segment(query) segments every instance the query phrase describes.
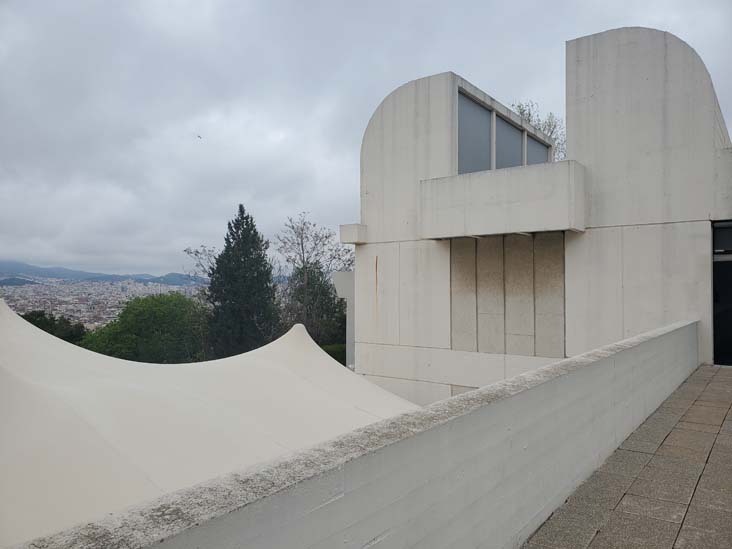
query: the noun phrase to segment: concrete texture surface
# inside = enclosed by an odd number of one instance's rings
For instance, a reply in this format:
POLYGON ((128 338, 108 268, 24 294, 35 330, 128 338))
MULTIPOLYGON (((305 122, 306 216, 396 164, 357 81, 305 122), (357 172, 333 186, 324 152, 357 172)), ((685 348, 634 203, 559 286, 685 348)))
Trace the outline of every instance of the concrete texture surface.
POLYGON ((451 349, 474 352, 478 350, 477 286, 476 269, 476 240, 471 238, 451 239, 451 267, 450 272, 451 282, 450 286, 451 316, 451 349))
POLYGON ((420 238, 448 238, 505 234, 524 232, 581 231, 585 230, 585 206, 584 169, 578 162, 568 160, 518 167, 469 173, 435 179, 423 180, 420 185, 420 238))
POLYGON ((567 42, 567 156, 584 165, 587 197, 587 230, 582 236, 567 233, 567 353, 571 355, 681 318, 699 318, 701 361, 712 363, 711 221, 732 218, 732 165, 727 160, 730 155, 730 139, 710 76, 702 60, 690 46, 670 33, 636 27, 611 30, 567 42))
POLYGON ((547 365, 557 360, 552 358, 514 355, 481 353, 400 345, 384 345, 356 342, 356 372, 368 376, 401 380, 405 383, 373 379, 374 382, 384 387, 384 383, 389 383, 390 390, 397 390, 396 394, 420 405, 429 404, 440 399, 424 400, 429 395, 437 396, 446 395, 450 385, 459 385, 471 387, 480 387, 506 379, 547 365), (425 390, 423 383, 444 385, 443 389, 425 390), (414 395, 419 395, 419 400, 413 400, 414 395))
MULTIPOLYGON (((24 545, 28 548, 144 547, 161 543, 170 548, 221 547, 293 548, 304 547, 469 547, 514 548, 520 545, 615 449, 697 367, 696 322, 671 325, 477 390, 470 391, 421 409, 349 432, 317 446, 165 496, 138 507, 24 545)), ((616 506, 635 479, 614 473, 598 473, 564 511, 570 516, 574 508, 584 509, 582 520, 566 520, 579 540, 595 534, 593 525, 612 521, 610 505, 616 506)), ((677 398, 690 399, 687 383, 675 392, 677 398)), ((660 422, 685 414, 681 410, 663 413, 660 422)), ((723 500, 711 486, 707 497, 723 500)), ((649 430, 654 434, 660 423, 654 419, 649 430)), ((626 459, 625 466, 636 469, 639 464, 626 459)), ((672 508, 653 512, 674 513, 672 508)))
POLYGON ((0 548, 88 521, 237 470, 265 462, 397 414, 418 407, 374 385, 340 365, 321 350, 299 324, 275 342, 245 354, 201 364, 141 364, 97 354, 55 338, 17 316, 0 299, 0 548))
POLYGON ((549 519, 539 528, 525 545, 526 549, 581 549, 588 548, 729 549, 732 545, 732 438, 721 426, 732 425, 732 367, 701 366, 661 405, 549 519), (649 444, 645 448, 639 444, 642 440, 649 444))
POLYGON ((505 303, 504 280, 504 236, 493 236, 479 239, 477 243, 477 264, 476 271, 477 285, 478 351, 484 353, 505 354, 505 303))
POLYGON ((503 118, 527 135, 547 140, 490 96, 451 72, 412 81, 391 92, 376 110, 365 131, 361 153, 361 225, 343 226, 344 239, 361 242, 356 247, 357 278, 356 301, 365 300, 356 323, 356 341, 370 344, 451 349, 464 352, 555 357, 572 356, 679 320, 698 319, 701 362, 712 363, 712 222, 732 219, 732 145, 709 73, 694 49, 670 33, 644 28, 620 28, 568 41, 566 49, 567 160, 495 170, 496 119, 503 118), (458 174, 460 93, 492 112, 491 170, 458 174), (472 294, 470 258, 457 243, 454 258, 435 253, 429 261, 393 267, 403 253, 414 255, 415 242, 441 242, 464 237, 477 237, 475 280, 477 299, 472 294), (536 239, 532 269, 516 243, 528 234, 536 239), (563 263, 557 263, 553 239, 545 234, 564 232, 563 263), (489 234, 504 240, 501 252, 496 240, 481 244, 489 234), (378 247, 384 267, 374 265, 378 247), (421 270, 434 268, 434 280, 421 270))

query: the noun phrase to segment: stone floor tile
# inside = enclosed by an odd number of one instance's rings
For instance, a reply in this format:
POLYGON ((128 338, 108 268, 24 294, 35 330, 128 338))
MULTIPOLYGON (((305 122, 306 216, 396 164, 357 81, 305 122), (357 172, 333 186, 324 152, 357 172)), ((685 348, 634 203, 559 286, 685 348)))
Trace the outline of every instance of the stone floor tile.
POLYGON ((660 455, 681 458, 698 463, 705 463, 710 452, 706 451, 694 450, 678 446, 670 445, 664 443, 656 450, 656 455, 660 455))
POLYGON ((720 447, 715 445, 712 450, 709 456, 708 460, 710 464, 725 466, 732 469, 732 453, 720 447))
POLYGON ((732 492, 732 471, 728 467, 712 463, 708 463, 703 472, 699 481, 699 487, 732 492))
POLYGON ((644 424, 634 431, 631 436, 634 440, 645 441, 659 444, 662 443, 672 430, 674 426, 670 425, 668 426, 648 424, 644 424))
POLYGON ((732 490, 726 489, 721 489, 716 486, 708 484, 703 484, 701 479, 699 485, 696 489, 692 500, 692 504, 704 507, 709 507, 726 511, 732 512, 732 490))
POLYGON ((726 411, 722 409, 699 406, 695 404, 682 416, 681 420, 686 422, 703 423, 715 425, 721 425, 726 415, 726 411))
POLYGON ((681 429, 690 430, 715 434, 719 432, 719 428, 714 425, 695 423, 680 421, 674 428, 681 429))
POLYGON ((647 480, 672 483, 685 482, 695 483, 699 478, 703 469, 703 465, 685 461, 687 467, 678 467, 674 468, 664 467, 660 467, 650 464, 643 468, 637 477, 647 480))
POLYGON ((680 418, 685 413, 680 411, 674 411, 667 409, 665 410, 660 408, 645 420, 640 426, 664 427, 673 428, 680 418))
POLYGON ((679 409, 667 408, 659 408, 654 412, 647 418, 646 422, 659 421, 666 421, 670 425, 672 425, 680 419, 685 413, 679 409))
POLYGON ((665 439, 664 444, 683 447, 694 450, 705 451, 710 451, 715 441, 716 435, 710 433, 680 429, 673 429, 665 439))
POLYGON ((714 446, 719 448, 724 451, 732 452, 732 433, 720 433, 716 438, 714 446))
POLYGON ((619 512, 614 512, 607 524, 600 530, 590 545, 590 549, 671 549, 679 529, 679 524, 655 519, 648 517, 619 512))
POLYGON ((727 433, 732 433, 732 422, 728 419, 726 419, 723 423, 720 429, 720 432, 727 433))
POLYGON ((598 530, 602 525, 583 520, 582 516, 572 513, 562 513, 561 509, 551 516, 529 540, 530 544, 560 549, 586 549, 598 530))
POLYGON ((705 399, 705 395, 700 395, 699 399, 695 401, 695 406, 709 407, 722 409, 726 412, 730 407, 730 401, 726 399, 716 398, 709 396, 705 399))
POLYGON ((732 540, 728 535, 696 528, 684 524, 673 547, 676 549, 730 549, 732 546, 732 540))
POLYGON ((664 401, 660 406, 675 405, 688 405, 689 407, 696 401, 693 399, 686 399, 674 397, 670 397, 664 401))
POLYGON ((692 498, 696 485, 696 479, 680 477, 676 477, 673 482, 661 479, 651 479, 637 478, 627 491, 627 493, 648 498, 661 500, 688 505, 692 498))
POLYGON ((633 482, 633 478, 602 472, 595 472, 581 485, 577 489, 573 495, 569 498, 568 503, 577 504, 598 504, 608 509, 613 509, 618 503, 628 488, 633 482))
POLYGON ((666 469, 675 472, 682 473, 688 473, 689 476, 695 476, 698 478, 701 474, 705 466, 704 462, 696 462, 681 458, 662 455, 654 455, 648 463, 647 465, 657 468, 666 469))
POLYGON ((658 450, 660 443, 641 439, 632 434, 621 444, 620 448, 626 450, 651 454, 655 453, 658 450))
POLYGON ((732 513, 722 510, 692 505, 689 509, 684 521, 686 525, 703 530, 718 532, 732 535, 732 513))
POLYGON ((619 449, 614 452, 604 463, 598 470, 602 472, 621 475, 635 478, 653 456, 650 454, 619 449))
POLYGON ((647 498, 630 494, 626 494, 621 501, 616 509, 621 512, 639 515, 680 524, 683 520, 687 509, 686 505, 665 501, 647 498))
POLYGON ((606 523, 610 515, 611 511, 602 502, 592 501, 585 499, 581 500, 571 499, 556 511, 558 512, 577 515, 584 521, 597 526, 598 528, 606 523))
POLYGON ((691 399, 675 399, 671 400, 668 400, 661 404, 657 411, 667 411, 681 412, 683 413, 687 411, 695 401, 691 399))

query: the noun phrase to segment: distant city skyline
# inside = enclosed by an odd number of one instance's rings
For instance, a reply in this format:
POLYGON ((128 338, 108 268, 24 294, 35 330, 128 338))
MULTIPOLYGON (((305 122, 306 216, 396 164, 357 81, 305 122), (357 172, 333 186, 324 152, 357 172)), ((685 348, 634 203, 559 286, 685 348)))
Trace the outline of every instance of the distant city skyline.
POLYGON ((221 248, 227 222, 241 202, 254 217, 263 235, 272 241, 288 217, 308 210, 313 221, 332 228, 358 219, 360 140, 369 117, 381 99, 404 81, 451 69, 506 104, 533 99, 543 111, 564 115, 564 40, 620 26, 648 26, 670 31, 694 46, 708 66, 728 125, 732 122, 732 77, 726 56, 732 49, 732 3, 726 0, 695 3, 668 1, 593 3, 574 1, 550 3, 528 0, 507 10, 498 2, 420 3, 419 18, 412 2, 318 4, 216 1, 185 2, 174 10, 154 2, 96 3, 33 3, 16 0, 0 3, 0 203, 0 257, 36 264, 118 274, 184 272, 192 267, 182 249, 203 244, 221 248))

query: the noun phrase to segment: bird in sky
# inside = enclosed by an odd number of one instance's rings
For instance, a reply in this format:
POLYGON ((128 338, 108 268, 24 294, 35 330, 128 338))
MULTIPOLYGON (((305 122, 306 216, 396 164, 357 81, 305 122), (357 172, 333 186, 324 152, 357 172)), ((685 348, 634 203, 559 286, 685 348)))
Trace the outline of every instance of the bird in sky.
POLYGON ((197 135, 198 139, 202 139, 202 136, 201 135, 197 135))

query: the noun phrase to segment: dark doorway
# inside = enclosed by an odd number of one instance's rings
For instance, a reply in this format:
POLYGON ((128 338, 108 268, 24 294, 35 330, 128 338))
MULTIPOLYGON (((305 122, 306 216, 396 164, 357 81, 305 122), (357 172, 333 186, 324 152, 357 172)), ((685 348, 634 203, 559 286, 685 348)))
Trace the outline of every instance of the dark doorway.
POLYGON ((732 221, 713 223, 713 304, 714 358, 715 364, 732 365, 732 221))

